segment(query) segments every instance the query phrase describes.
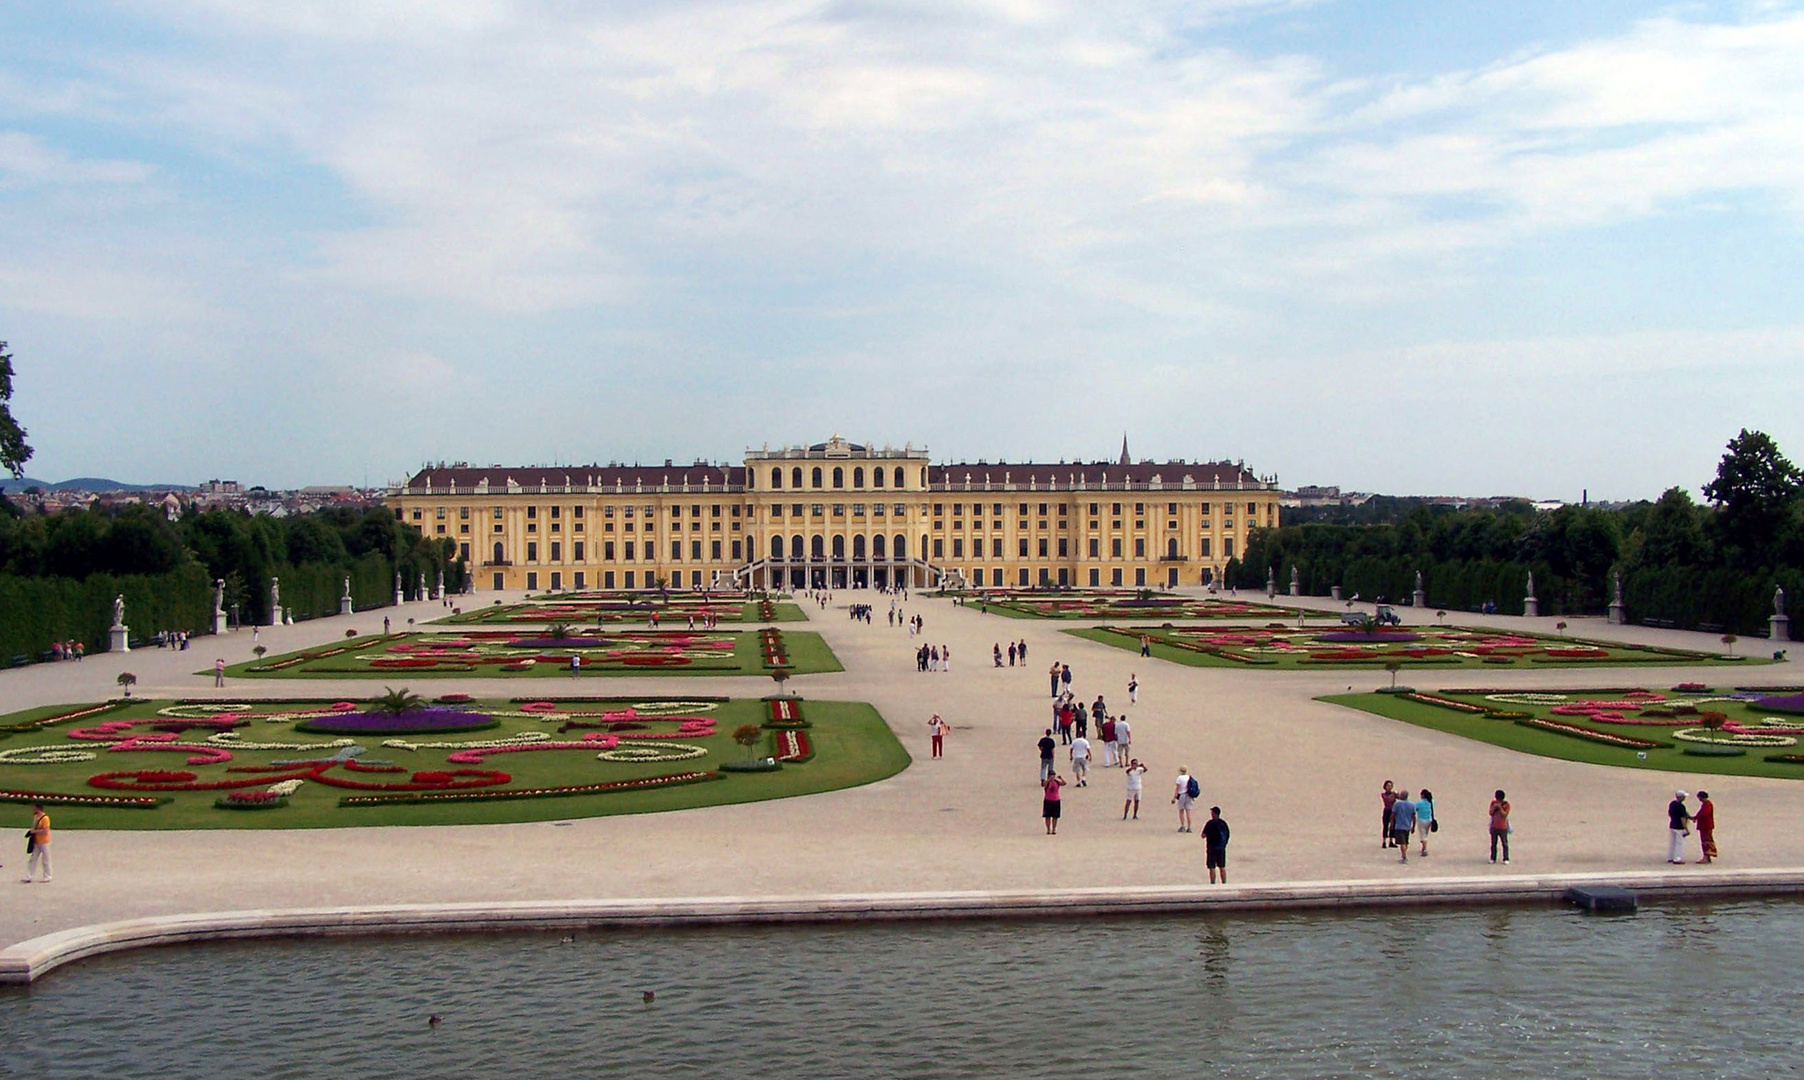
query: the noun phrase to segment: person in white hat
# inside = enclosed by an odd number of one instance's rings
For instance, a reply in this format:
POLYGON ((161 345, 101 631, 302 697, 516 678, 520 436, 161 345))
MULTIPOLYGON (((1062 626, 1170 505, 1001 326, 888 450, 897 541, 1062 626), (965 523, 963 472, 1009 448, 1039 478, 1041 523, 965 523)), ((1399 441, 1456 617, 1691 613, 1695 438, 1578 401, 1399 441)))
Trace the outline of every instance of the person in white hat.
POLYGON ((1681 864, 1685 863, 1684 852, 1685 839, 1691 834, 1689 826, 1692 819, 1685 802, 1689 795, 1683 790, 1675 791, 1674 797, 1668 807, 1669 825, 1669 849, 1668 860, 1669 864, 1681 864))

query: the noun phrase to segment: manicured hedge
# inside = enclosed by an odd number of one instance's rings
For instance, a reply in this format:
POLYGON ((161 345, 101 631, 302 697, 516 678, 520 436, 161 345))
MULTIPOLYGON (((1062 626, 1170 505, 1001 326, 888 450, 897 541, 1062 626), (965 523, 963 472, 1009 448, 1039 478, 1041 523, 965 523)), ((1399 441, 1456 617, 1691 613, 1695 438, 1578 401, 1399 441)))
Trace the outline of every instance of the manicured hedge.
POLYGON ((147 638, 160 631, 210 632, 213 590, 202 567, 191 565, 161 576, 94 574, 84 580, 52 577, 30 578, 0 575, 0 664, 19 654, 35 658, 57 640, 79 639, 91 653, 106 651, 115 595, 125 595, 125 620, 134 637, 147 638))

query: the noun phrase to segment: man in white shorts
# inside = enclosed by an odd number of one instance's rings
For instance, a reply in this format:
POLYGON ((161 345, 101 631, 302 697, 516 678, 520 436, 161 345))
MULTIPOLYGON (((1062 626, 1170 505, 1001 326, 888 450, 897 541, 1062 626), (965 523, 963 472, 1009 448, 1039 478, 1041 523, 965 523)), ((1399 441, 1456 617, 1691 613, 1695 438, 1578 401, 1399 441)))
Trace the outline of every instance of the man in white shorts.
POLYGON ((1125 713, 1115 719, 1114 723, 1116 748, 1116 759, 1118 763, 1124 764, 1128 761, 1131 741, 1131 729, 1125 713))
POLYGON ((1193 832, 1192 825, 1191 811, 1197 796, 1197 782, 1188 772, 1186 767, 1180 765, 1180 771, 1177 777, 1171 802, 1178 806, 1179 832, 1193 832))
POLYGON ((1079 735, 1072 742, 1069 748, 1069 755, 1076 787, 1087 787, 1087 773, 1091 749, 1089 740, 1079 735))
POLYGON ((1131 759, 1125 768, 1126 780, 1126 799, 1124 803, 1123 820, 1128 820, 1130 809, 1134 820, 1138 819, 1138 812, 1143 786, 1143 776, 1148 769, 1136 759, 1131 759))

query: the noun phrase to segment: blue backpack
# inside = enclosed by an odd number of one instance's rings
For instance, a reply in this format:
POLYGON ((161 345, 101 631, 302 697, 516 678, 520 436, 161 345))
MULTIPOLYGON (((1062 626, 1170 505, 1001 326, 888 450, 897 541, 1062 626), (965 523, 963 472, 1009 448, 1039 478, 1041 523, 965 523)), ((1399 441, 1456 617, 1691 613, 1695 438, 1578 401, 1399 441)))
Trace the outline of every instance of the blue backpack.
POLYGON ((1188 797, 1194 799, 1200 797, 1200 786, 1196 778, 1193 776, 1188 778, 1186 793, 1188 797))

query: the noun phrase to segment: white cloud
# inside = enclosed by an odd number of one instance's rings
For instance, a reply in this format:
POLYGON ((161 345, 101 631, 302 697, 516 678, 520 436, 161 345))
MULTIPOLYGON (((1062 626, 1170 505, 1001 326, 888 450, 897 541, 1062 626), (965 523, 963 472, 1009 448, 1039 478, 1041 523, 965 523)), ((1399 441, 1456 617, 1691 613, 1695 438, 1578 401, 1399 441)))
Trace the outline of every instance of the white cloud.
POLYGON ((120 160, 77 159, 63 150, 47 145, 41 138, 23 132, 0 130, 0 187, 15 187, 28 184, 76 185, 89 184, 135 184, 151 176, 152 168, 144 163, 120 160))

